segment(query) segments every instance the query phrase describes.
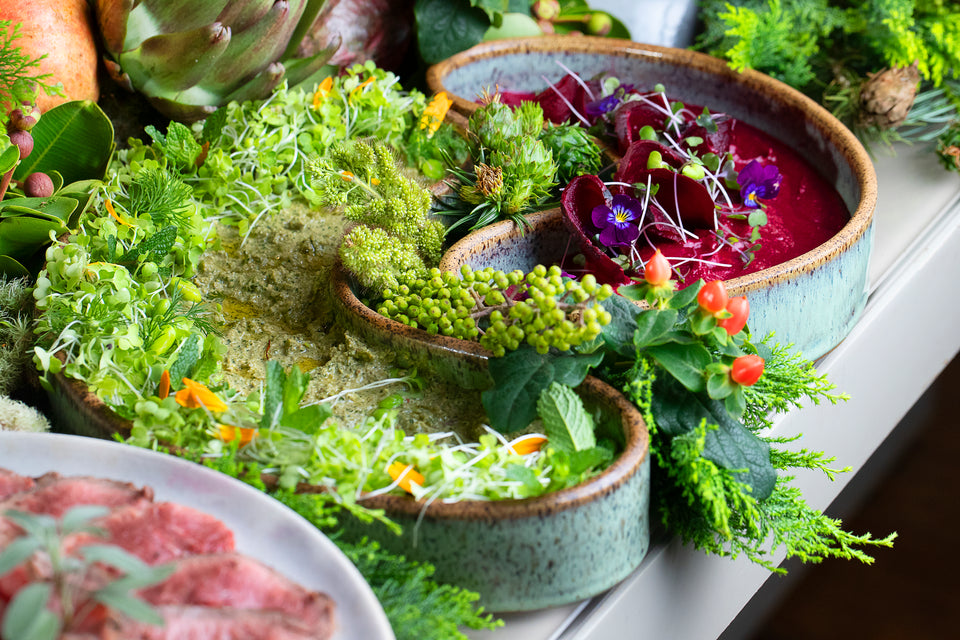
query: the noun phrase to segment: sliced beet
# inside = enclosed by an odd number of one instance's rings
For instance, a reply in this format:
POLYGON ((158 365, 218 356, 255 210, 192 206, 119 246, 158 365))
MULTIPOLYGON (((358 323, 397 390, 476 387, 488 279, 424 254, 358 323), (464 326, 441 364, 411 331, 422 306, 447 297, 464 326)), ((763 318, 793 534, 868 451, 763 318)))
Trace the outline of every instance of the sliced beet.
POLYGON ((580 122, 580 118, 572 112, 570 104, 582 116, 586 117, 586 103, 590 100, 581 84, 572 75, 565 75, 561 80, 555 83, 552 88, 548 87, 535 97, 542 108, 546 119, 556 124, 572 121, 580 122))
POLYGON ((631 101, 619 108, 616 113, 614 119, 615 133, 619 142, 620 151, 624 152, 633 142, 639 139, 638 135, 641 128, 649 125, 659 132, 663 130, 666 119, 665 114, 654 106, 641 101, 631 101))
POLYGON ((656 141, 648 140, 639 140, 630 144, 621 160, 616 176, 617 181, 633 183, 645 181, 649 171, 647 164, 649 156, 652 151, 658 151, 661 155, 664 162, 672 167, 677 168, 681 167, 684 160, 671 149, 656 141))
MULTIPOLYGON (((699 182, 670 169, 660 168, 647 171, 652 184, 657 186, 656 200, 674 220, 677 220, 678 211, 683 226, 687 229, 714 229, 715 204, 705 186, 699 182)), ((647 177, 641 176, 640 182, 645 182, 647 177)))
POLYGON ((593 273, 599 282, 616 286, 630 282, 624 271, 595 245, 591 239, 599 230, 593 224, 591 214, 595 207, 606 203, 604 183, 595 175, 583 175, 575 178, 568 184, 561 197, 561 209, 565 223, 578 242, 586 262, 585 266, 589 272, 593 273))

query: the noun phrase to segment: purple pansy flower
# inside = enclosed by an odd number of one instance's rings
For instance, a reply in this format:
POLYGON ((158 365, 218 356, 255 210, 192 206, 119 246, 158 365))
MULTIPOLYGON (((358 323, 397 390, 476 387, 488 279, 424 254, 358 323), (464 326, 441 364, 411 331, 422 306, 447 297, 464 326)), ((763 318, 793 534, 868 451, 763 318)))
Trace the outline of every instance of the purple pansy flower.
POLYGON ((629 246, 639 237, 640 232, 637 220, 642 216, 643 204, 629 195, 614 195, 610 204, 602 204, 595 207, 592 211, 591 217, 594 225, 600 229, 599 240, 605 247, 622 246, 629 246))
POLYGON ((737 181, 741 188, 740 192, 744 205, 750 208, 758 208, 762 205, 757 200, 762 199, 772 199, 778 194, 782 177, 776 165, 761 165, 755 158, 738 173, 737 181))
POLYGON ((587 103, 585 107, 586 114, 592 116, 600 116, 612 111, 620 104, 621 98, 614 94, 610 95, 595 101, 587 103))

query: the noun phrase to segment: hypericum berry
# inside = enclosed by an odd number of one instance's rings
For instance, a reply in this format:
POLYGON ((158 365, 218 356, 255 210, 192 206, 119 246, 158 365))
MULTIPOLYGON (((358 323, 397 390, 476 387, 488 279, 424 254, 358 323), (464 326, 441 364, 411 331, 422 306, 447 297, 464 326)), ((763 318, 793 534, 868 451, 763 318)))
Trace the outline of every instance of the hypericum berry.
POLYGON ((34 140, 32 135, 28 131, 19 129, 9 134, 10 143, 18 147, 19 153, 21 159, 28 157, 32 153, 34 146, 34 140))
POLYGON ((728 295, 723 282, 719 280, 715 280, 705 284, 698 293, 697 300, 700 308, 706 312, 712 314, 716 314, 722 312, 726 307, 728 300, 728 295))
POLYGON ((668 283, 671 277, 672 271, 669 262, 658 248, 653 256, 649 259, 644 267, 644 280, 649 284, 653 286, 658 286, 668 283))
POLYGON ((24 184, 24 193, 30 197, 40 197, 45 198, 53 195, 54 187, 52 180, 47 174, 40 172, 35 172, 26 177, 24 184))
POLYGON ((726 306, 726 310, 732 315, 729 317, 718 320, 717 325, 724 329, 731 336, 735 335, 741 331, 746 324, 749 314, 749 302, 745 297, 739 296, 738 297, 730 298, 726 306))
POLYGON ((736 358, 732 364, 730 371, 730 377, 736 383, 745 386, 751 386, 757 382, 763 373, 765 362, 763 358, 757 355, 750 354, 736 358))
POLYGON ((10 126, 17 130, 28 131, 37 123, 41 116, 40 109, 35 105, 28 107, 19 108, 10 112, 9 117, 10 126))

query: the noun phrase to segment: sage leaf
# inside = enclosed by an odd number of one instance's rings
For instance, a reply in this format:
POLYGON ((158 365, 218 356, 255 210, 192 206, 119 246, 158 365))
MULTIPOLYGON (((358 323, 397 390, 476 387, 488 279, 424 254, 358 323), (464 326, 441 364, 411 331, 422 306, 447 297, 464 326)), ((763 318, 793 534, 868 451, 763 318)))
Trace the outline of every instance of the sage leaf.
POLYGON ((2 626, 2 637, 6 639, 29 640, 54 640, 58 637, 62 624, 55 614, 47 609, 52 590, 52 585, 48 583, 34 582, 20 589, 10 602, 5 611, 2 626))
POLYGON ((28 559, 40 546, 41 541, 37 538, 32 536, 21 536, 8 544, 0 554, 0 576, 4 575, 28 559))
POLYGON ((267 364, 263 395, 263 413, 260 423, 261 428, 268 429, 279 423, 283 413, 284 388, 286 380, 286 375, 281 364, 274 360, 270 360, 267 364))
POLYGON ((593 419, 587 411, 578 395, 568 386, 554 382, 540 394, 537 404, 537 412, 543 423, 548 442, 557 449, 571 453, 587 450, 596 446, 593 419))

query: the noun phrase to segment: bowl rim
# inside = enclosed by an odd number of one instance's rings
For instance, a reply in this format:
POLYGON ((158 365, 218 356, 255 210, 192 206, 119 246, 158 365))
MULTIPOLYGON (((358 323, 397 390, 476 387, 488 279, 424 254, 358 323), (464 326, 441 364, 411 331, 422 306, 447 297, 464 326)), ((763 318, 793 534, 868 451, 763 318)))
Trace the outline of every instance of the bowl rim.
POLYGON ((634 42, 629 40, 591 36, 544 35, 536 37, 507 39, 483 42, 429 67, 426 73, 427 86, 433 92, 445 91, 457 110, 467 115, 480 105, 445 89, 443 81, 450 73, 477 60, 514 54, 565 52, 602 54, 654 59, 680 66, 689 66, 722 77, 727 83, 770 95, 784 105, 807 113, 811 123, 844 158, 851 167, 854 180, 860 191, 860 199, 846 224, 836 234, 820 245, 792 259, 755 272, 726 280, 727 291, 732 295, 741 295, 762 289, 771 284, 787 282, 836 258, 862 238, 872 223, 878 195, 878 181, 872 161, 864 146, 845 125, 817 102, 790 86, 765 74, 749 69, 739 72, 731 68, 726 61, 695 51, 634 42))

